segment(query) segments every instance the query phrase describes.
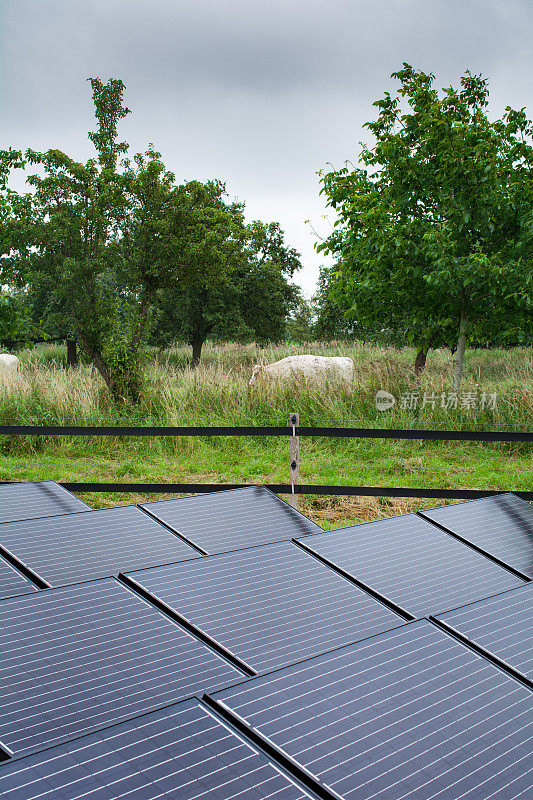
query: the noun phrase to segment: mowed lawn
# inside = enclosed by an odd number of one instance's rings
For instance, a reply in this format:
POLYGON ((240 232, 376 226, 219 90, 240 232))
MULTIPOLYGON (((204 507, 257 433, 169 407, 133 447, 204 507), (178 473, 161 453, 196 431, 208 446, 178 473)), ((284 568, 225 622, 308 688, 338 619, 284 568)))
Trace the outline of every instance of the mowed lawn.
MULTIPOLYGON (((103 383, 83 364, 71 372, 64 369, 64 348, 49 345, 20 353, 23 368, 18 375, 3 374, 0 381, 0 418, 2 424, 155 425, 287 425, 290 411, 299 411, 301 425, 492 430, 532 430, 533 413, 533 349, 523 348, 504 350, 469 350, 462 394, 471 398, 457 408, 440 408, 440 401, 423 406, 423 398, 449 396, 451 389, 451 355, 443 350, 429 355, 427 372, 419 384, 412 373, 414 350, 335 342, 262 349, 254 345, 228 344, 206 348, 204 363, 194 372, 187 368, 188 349, 179 347, 152 354, 144 397, 140 405, 112 404, 103 383), (300 382, 261 386, 248 385, 253 363, 270 362, 296 352, 352 356, 357 374, 354 388, 331 385, 313 386, 300 382), (394 409, 379 413, 374 404, 377 389, 387 390, 398 399, 394 409)), ((288 438, 214 438, 2 437, 0 455, 0 480, 24 480, 189 483, 288 483, 288 438)), ((465 488, 530 491, 533 487, 533 446, 527 444, 300 438, 300 474, 302 483, 374 486, 465 488)), ((300 498, 300 509, 322 526, 336 527, 440 504, 433 500, 351 497, 305 497, 300 498)), ((91 493, 82 496, 93 508, 172 496, 150 494, 138 493, 91 493)))

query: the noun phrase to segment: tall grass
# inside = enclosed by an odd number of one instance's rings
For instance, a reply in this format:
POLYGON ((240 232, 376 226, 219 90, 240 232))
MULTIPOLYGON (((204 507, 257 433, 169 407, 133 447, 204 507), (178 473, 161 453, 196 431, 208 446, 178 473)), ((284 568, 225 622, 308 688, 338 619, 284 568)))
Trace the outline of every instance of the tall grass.
POLYGON ((529 429, 533 419, 533 348, 517 348, 510 350, 470 350, 467 354, 462 392, 496 394, 496 407, 481 409, 479 402, 473 408, 443 409, 437 399, 451 391, 451 355, 444 350, 430 353, 426 372, 418 383, 413 372, 414 350, 408 347, 402 349, 340 342, 265 347, 231 344, 205 346, 201 366, 193 371, 188 368, 189 348, 175 347, 162 352, 155 351, 146 376, 146 387, 140 404, 113 403, 103 382, 90 366, 80 365, 74 370, 65 370, 65 349, 58 346, 44 346, 20 353, 22 367, 19 373, 0 372, 0 418, 3 424, 147 424, 173 425, 246 424, 267 425, 286 424, 290 411, 298 411, 303 425, 350 425, 466 428, 502 430, 529 429), (355 379, 353 388, 328 382, 315 384, 300 380, 249 386, 252 364, 272 362, 288 355, 304 352, 350 356, 355 362, 355 379), (398 402, 394 408, 385 412, 377 412, 374 396, 379 388, 394 394, 398 402), (399 401, 403 393, 419 394, 418 408, 402 409, 399 401), (435 408, 421 406, 424 394, 437 397, 435 408))

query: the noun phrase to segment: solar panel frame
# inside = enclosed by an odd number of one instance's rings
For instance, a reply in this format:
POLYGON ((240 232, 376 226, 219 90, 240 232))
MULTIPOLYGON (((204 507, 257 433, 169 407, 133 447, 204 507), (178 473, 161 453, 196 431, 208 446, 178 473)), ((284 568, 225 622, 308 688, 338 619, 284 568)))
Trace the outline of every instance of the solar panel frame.
POLYGON ((89 506, 55 481, 34 481, 36 482, 0 483, 0 523, 26 520, 66 514, 72 514, 92 510, 89 506), (37 504, 41 505, 41 513, 29 510, 37 504), (27 508, 24 512, 25 503, 27 508))
POLYGON ((132 588, 168 611, 198 635, 206 636, 239 661, 239 665, 256 674, 302 660, 385 630, 405 624, 405 616, 399 615, 291 542, 280 542, 261 546, 206 556, 193 563, 187 562, 131 572, 121 576, 132 588))
MULTIPOLYGON (((509 541, 505 553, 503 549, 497 555, 495 549, 479 538, 469 538, 467 534, 456 529, 461 525, 461 521, 454 521, 452 516, 466 511, 463 524, 469 511, 475 507, 478 511, 488 505, 493 505, 499 501, 511 500, 522 509, 533 515, 530 504, 510 492, 496 495, 428 509, 419 510, 417 514, 448 534, 480 553, 524 580, 529 581, 533 580, 533 556, 528 563, 524 563, 524 559, 516 552, 516 545, 513 552, 509 552, 509 541)), ((533 550, 533 523, 532 525, 532 552, 533 550)))
MULTIPOLYGON (((139 505, 143 510, 179 534, 185 541, 199 549, 203 554, 210 555, 283 541, 289 540, 297 534, 304 535, 321 532, 323 529, 266 487, 254 485, 235 489, 200 494, 187 497, 153 502, 139 505), (228 531, 228 522, 221 519, 223 512, 222 502, 233 502, 238 504, 237 498, 249 498, 254 501, 253 508, 243 508, 247 517, 253 512, 256 521, 252 536, 249 523, 246 534, 237 535, 228 531), (269 502, 278 518, 280 513, 286 515, 288 534, 284 535, 275 533, 269 538, 260 538, 261 523, 257 506, 257 498, 264 498, 264 502, 269 502), (209 517, 216 518, 216 536, 212 538, 193 528, 198 525, 201 504, 209 509, 203 516, 203 525, 209 523, 209 517), (226 543, 219 547, 220 531, 226 531, 226 543), (183 519, 176 521, 176 511, 180 511, 183 519), (302 529, 295 532, 295 526, 302 529)), ((244 511, 237 507, 227 515, 234 518, 244 511)), ((275 521, 281 529, 282 524, 275 521)))
POLYGON ((465 604, 524 584, 521 579, 463 544, 415 514, 405 514, 389 518, 323 532, 293 540, 296 544, 333 569, 373 594, 410 619, 414 619, 445 611, 454 606, 465 604))
POLYGON ((38 587, 23 573, 20 571, 6 559, 0 556, 0 599, 5 599, 11 597, 28 594, 38 591, 38 587))
POLYGON ((114 575, 127 570, 201 557, 197 550, 191 547, 173 532, 134 505, 126 505, 69 515, 62 515, 0 524, 0 553, 27 572, 42 588, 80 583, 114 575))
POLYGON ((204 689, 207 682, 220 686, 241 681, 245 675, 217 653, 115 579, 107 578, 79 585, 50 589, 0 602, 3 624, 3 635, 10 644, 4 650, 4 689, 0 702, 0 746, 9 754, 28 754, 191 696, 204 689))
POLYGON ((450 634, 508 672, 515 678, 525 683, 529 688, 533 688, 533 599, 533 582, 464 606, 430 617, 433 622, 450 634), (504 642, 510 635, 514 639, 510 646, 504 642), (484 629, 492 623, 492 630, 484 629), (516 645, 522 648, 516 653, 516 645), (515 652, 511 649, 514 644, 515 652))
POLYGON ((33 800, 37 795, 44 800, 54 800, 63 796, 62 787, 67 787, 69 800, 81 800, 92 795, 101 800, 120 800, 134 791, 136 798, 150 799, 179 796, 181 800, 205 800, 206 796, 226 800, 242 795, 253 800, 266 800, 275 796, 281 800, 302 800, 313 797, 266 756, 195 698, 144 715, 17 760, 0 768, 5 800, 33 800))
POLYGON ((448 800, 512 800, 526 797, 533 784, 528 776, 531 750, 522 731, 522 718, 532 720, 533 694, 522 684, 424 618, 297 665, 277 670, 205 696, 205 701, 242 730, 280 756, 295 761, 307 775, 344 800, 401 800, 410 796, 422 800, 439 797, 448 800), (487 762, 487 748, 491 748, 491 760, 487 762), (517 765, 527 761, 523 773, 517 765), (459 761, 457 753, 465 753, 465 758, 459 761))

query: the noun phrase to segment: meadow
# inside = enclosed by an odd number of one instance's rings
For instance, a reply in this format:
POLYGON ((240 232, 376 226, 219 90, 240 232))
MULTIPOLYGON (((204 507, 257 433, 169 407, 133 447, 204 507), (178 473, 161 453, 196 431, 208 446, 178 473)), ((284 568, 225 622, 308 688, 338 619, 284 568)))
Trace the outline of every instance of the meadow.
MULTIPOLYGON (((164 425, 287 425, 290 412, 300 412, 300 425, 461 429, 466 430, 532 430, 533 417, 533 348, 467 350, 465 376, 460 393, 471 399, 455 408, 441 408, 439 397, 451 393, 452 357, 447 350, 430 352, 425 373, 418 382, 413 372, 414 350, 346 342, 329 342, 265 347, 232 343, 206 345, 200 367, 189 370, 190 349, 182 345, 151 353, 146 372, 146 389, 139 405, 113 402, 99 376, 86 363, 67 371, 65 347, 47 344, 19 352, 21 372, 0 374, 0 424, 164 425), (249 386, 253 364, 273 362, 289 354, 304 353, 351 356, 355 365, 354 388, 330 384, 309 385, 302 381, 249 386), (391 410, 377 412, 374 399, 379 388, 388 391, 398 400, 391 410), (423 406, 423 396, 437 399, 423 406)), ((5 437, 0 438, 0 480, 115 481, 119 482, 288 483, 288 439, 270 438, 203 438, 5 437)), ((533 486, 533 448, 530 444, 321 439, 301 439, 300 474, 302 483, 415 487, 531 490, 533 486)), ((342 497, 300 497, 300 509, 325 528, 337 527, 437 505, 437 500, 342 497)), ((91 506, 102 507, 170 496, 138 493, 96 493, 81 495, 91 506)))

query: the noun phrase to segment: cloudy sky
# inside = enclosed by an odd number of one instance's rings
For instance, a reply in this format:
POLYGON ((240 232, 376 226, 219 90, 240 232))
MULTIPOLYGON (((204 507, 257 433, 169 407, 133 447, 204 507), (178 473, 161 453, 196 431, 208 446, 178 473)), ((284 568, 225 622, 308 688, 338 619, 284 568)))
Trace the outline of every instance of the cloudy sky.
POLYGON ((230 197, 246 202, 247 218, 280 221, 288 243, 300 251, 304 267, 297 279, 308 296, 312 294, 323 257, 316 254, 312 245, 316 239, 306 219, 319 234, 326 236, 334 219, 319 197, 318 171, 330 162, 339 168, 346 158, 356 160, 360 141, 369 139, 361 124, 374 117, 373 101, 395 86, 389 75, 405 62, 435 74, 438 87, 457 83, 466 68, 490 78, 492 116, 500 115, 506 105, 533 108, 533 0, 0 0, 0 147, 60 148, 81 160, 93 154, 86 133, 94 128, 88 76, 121 78, 126 85, 126 103, 133 113, 121 124, 120 133, 135 153, 153 141, 178 180, 218 178, 225 180, 230 197))

